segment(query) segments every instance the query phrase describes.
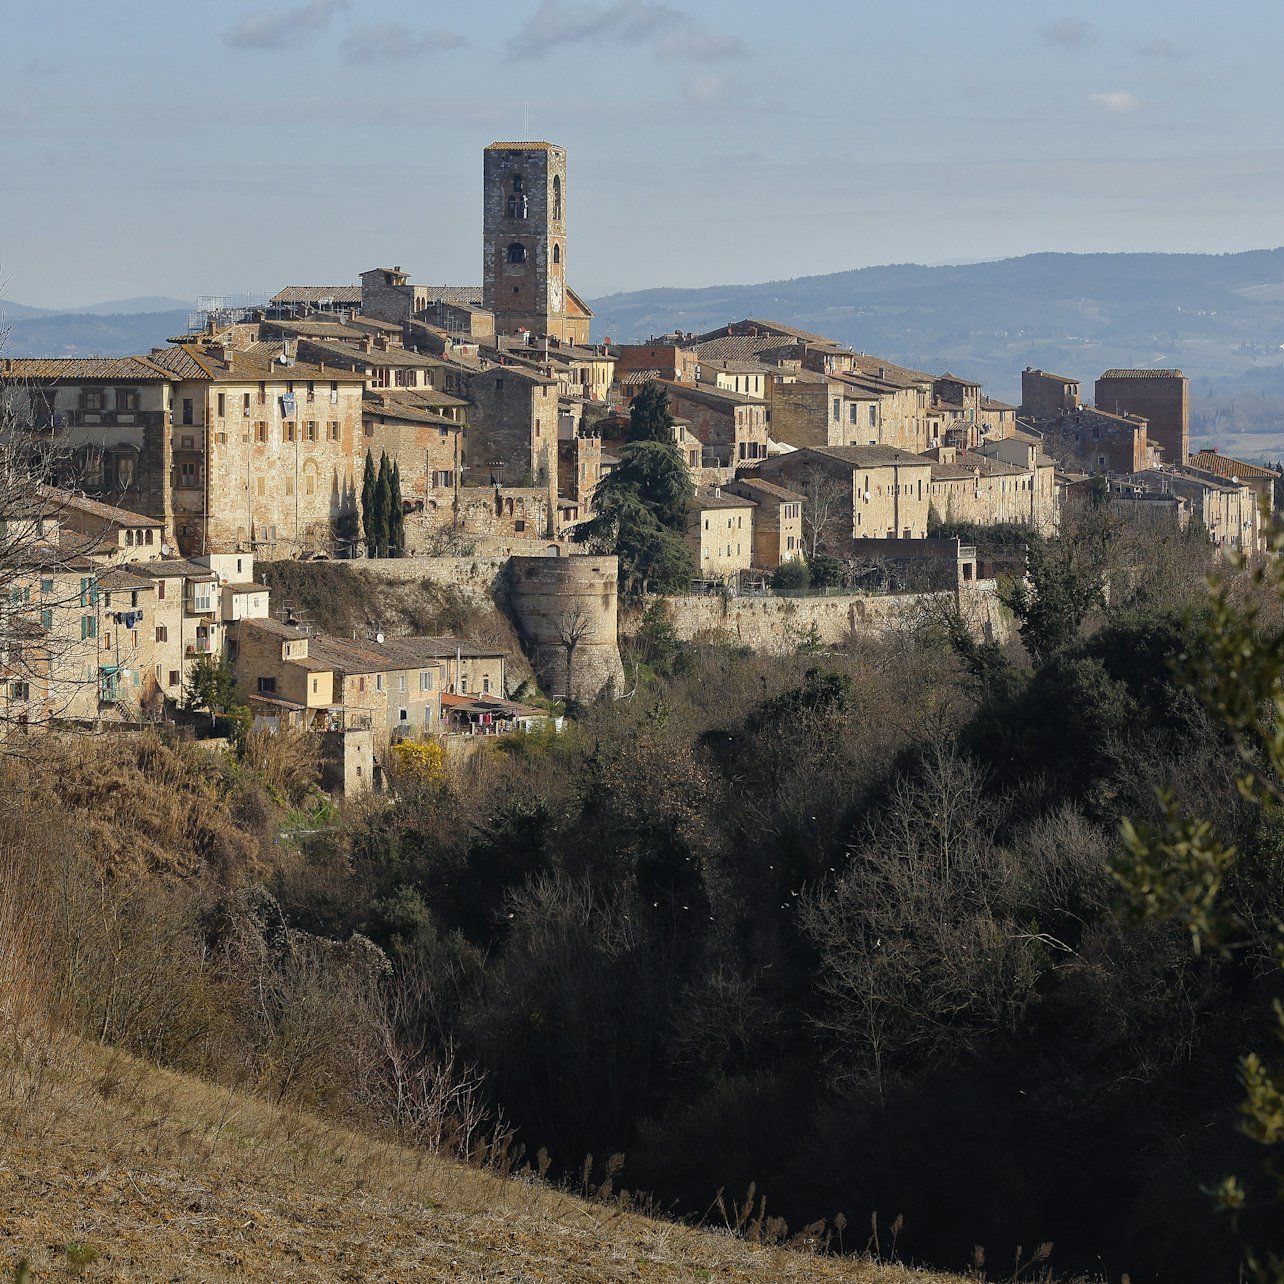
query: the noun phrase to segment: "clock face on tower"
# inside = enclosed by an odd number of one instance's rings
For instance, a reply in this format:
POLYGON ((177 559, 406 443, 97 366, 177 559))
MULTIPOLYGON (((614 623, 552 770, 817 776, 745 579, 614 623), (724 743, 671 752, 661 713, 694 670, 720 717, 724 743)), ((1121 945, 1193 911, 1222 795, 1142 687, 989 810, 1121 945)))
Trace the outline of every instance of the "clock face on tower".
POLYGON ((559 277, 554 277, 550 280, 549 291, 550 308, 554 312, 560 312, 562 309, 562 304, 563 294, 562 283, 559 277))

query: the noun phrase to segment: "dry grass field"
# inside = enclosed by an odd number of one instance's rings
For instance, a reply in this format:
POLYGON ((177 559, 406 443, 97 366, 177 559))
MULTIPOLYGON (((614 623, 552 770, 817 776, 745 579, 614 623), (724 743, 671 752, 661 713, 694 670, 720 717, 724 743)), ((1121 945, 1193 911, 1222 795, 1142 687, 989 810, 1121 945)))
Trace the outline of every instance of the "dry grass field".
POLYGON ((582 1201, 533 1179, 509 1178, 350 1132, 314 1117, 274 1108, 252 1095, 158 1069, 129 1056, 64 1036, 16 1035, 10 1031, 0 1061, 0 1280, 19 1280, 25 1260, 31 1281, 74 1278, 90 1281, 584 1281, 850 1281, 862 1284, 930 1284, 950 1278, 886 1265, 751 1244, 743 1238, 642 1217, 613 1203, 582 1201))

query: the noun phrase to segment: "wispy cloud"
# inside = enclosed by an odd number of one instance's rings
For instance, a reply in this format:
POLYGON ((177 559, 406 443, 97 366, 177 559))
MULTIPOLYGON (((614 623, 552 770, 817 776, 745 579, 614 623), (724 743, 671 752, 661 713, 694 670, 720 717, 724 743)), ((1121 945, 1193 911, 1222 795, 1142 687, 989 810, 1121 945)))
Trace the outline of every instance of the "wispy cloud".
POLYGON ((340 43, 340 50, 348 62, 359 65, 402 62, 434 53, 460 48, 467 42, 458 34, 447 30, 415 31, 401 24, 379 24, 355 29, 340 43))
POLYGON ((1140 101, 1131 93, 1121 90, 1111 90, 1093 93, 1089 95, 1089 102, 1100 109, 1112 114, 1124 114, 1138 109, 1141 105, 1140 101))
POLYGON ((1081 50, 1094 43, 1096 36, 1094 29, 1087 21, 1077 18, 1065 18, 1041 27, 1040 34, 1045 44, 1055 48, 1070 50, 1081 50))
POLYGON ((715 73, 704 72, 688 76, 683 83, 683 89, 687 99, 693 103, 713 103, 723 97, 727 89, 727 83, 723 77, 715 73))
POLYGON ((609 4, 582 3, 577 0, 542 0, 538 8, 507 44, 510 59, 519 60, 541 57, 563 47, 579 45, 592 47, 635 46, 649 47, 655 55, 691 61, 713 61, 737 57, 747 52, 743 41, 732 35, 711 31, 688 14, 660 0, 616 0, 609 4))
POLYGON ((305 4, 273 16, 243 18, 224 35, 224 42, 234 48, 273 50, 297 48, 307 44, 327 27, 335 14, 349 8, 349 0, 308 0, 305 4))
POLYGON ((1158 38, 1144 44, 1137 46, 1135 52, 1141 56, 1159 59, 1173 59, 1180 56, 1180 52, 1172 42, 1164 38, 1158 38))

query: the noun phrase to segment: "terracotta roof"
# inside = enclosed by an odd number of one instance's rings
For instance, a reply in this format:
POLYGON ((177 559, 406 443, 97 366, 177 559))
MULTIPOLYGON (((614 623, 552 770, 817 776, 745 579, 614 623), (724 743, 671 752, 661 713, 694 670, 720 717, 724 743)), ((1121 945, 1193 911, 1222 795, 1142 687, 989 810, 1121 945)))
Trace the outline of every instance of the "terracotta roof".
POLYGON ((483 290, 481 286, 467 286, 447 285, 425 286, 415 285, 416 294, 426 291, 428 303, 445 303, 450 305, 484 310, 483 305, 483 290))
POLYGON ((844 446, 804 447, 803 453, 816 454, 858 467, 874 467, 900 465, 930 466, 932 461, 922 456, 893 447, 876 445, 872 446, 844 446))
POLYGON ((953 463, 932 463, 931 471, 932 480, 970 480, 977 476, 990 477, 1021 477, 1030 475, 1024 468, 974 453, 970 453, 953 463))
POLYGON ((140 573, 155 578, 169 578, 180 577, 205 581, 218 579, 215 572, 208 568, 186 559, 163 559, 133 564, 140 573))
POLYGON ((679 384, 666 380, 661 380, 662 385, 668 390, 671 399, 700 401, 724 409, 734 405, 766 406, 763 400, 745 393, 739 393, 706 385, 697 387, 679 384))
POLYGON ((1097 379, 1137 379, 1163 377, 1168 378, 1181 378, 1185 377, 1180 369, 1147 369, 1143 368, 1133 369, 1125 369, 1117 368, 1104 371, 1097 379))
POLYGON ((1215 450, 1202 450, 1190 456, 1188 462, 1190 466, 1226 478, 1234 477, 1243 480, 1254 478, 1269 478, 1279 481, 1279 474, 1273 469, 1235 459, 1224 455, 1215 450))
POLYGON ((1060 382, 1077 384, 1081 381, 1078 378, 1060 375, 1041 369, 1027 367, 1023 373, 1029 373, 1060 382))
POLYGON ((296 625, 291 625, 268 617, 244 619, 240 621, 242 628, 248 628, 260 632, 290 640, 311 639, 313 635, 306 629, 296 625))
POLYGON ((712 488, 700 487, 691 500, 691 508, 697 511, 719 509, 756 507, 756 501, 742 496, 724 494, 715 494, 712 488))
POLYGON ((342 285, 338 286, 287 286, 272 297, 271 302, 275 304, 310 303, 319 303, 324 300, 343 305, 359 305, 361 300, 361 286, 342 285))
POLYGON ((781 502, 801 502, 801 495, 782 486, 751 475, 742 475, 726 485, 728 489, 740 486, 759 492, 781 502))
POLYGON ((462 432, 464 425, 426 407, 414 404, 407 398, 386 396, 375 398, 365 398, 362 408, 363 418, 391 419, 423 424, 462 432))
POLYGON ((548 151, 555 150, 562 150, 555 145, 544 141, 509 142, 499 141, 488 145, 485 151, 502 150, 548 151))
POLYGON ((132 566, 124 565, 105 570, 97 576, 98 585, 105 590, 114 591, 155 591, 155 586, 151 579, 135 570, 132 566))
POLYGON ((163 528, 163 522, 153 518, 80 495, 48 487, 40 487, 41 494, 55 505, 55 510, 74 510, 118 526, 163 528))
POLYGON ((137 382, 169 379, 169 373, 156 364, 154 358, 130 356, 109 358, 7 358, 0 362, 0 380, 58 380, 81 381, 99 379, 126 382, 137 382))

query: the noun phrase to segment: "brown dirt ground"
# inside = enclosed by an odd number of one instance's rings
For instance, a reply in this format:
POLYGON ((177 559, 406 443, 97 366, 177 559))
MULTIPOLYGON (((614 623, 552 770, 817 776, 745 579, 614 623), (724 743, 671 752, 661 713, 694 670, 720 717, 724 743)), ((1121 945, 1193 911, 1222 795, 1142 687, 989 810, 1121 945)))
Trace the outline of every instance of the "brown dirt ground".
POLYGON ((754 1245, 728 1235, 645 1218, 609 1205, 584 1202, 536 1181, 508 1179, 351 1132, 316 1118, 273 1107, 251 1095, 157 1069, 125 1055, 62 1038, 8 1036, 0 1037, 0 1279, 8 1283, 21 1259, 30 1261, 30 1280, 141 1281, 490 1281, 511 1284, 616 1281, 847 1281, 853 1284, 949 1284, 951 1277, 754 1245), (74 1265, 77 1244, 90 1261, 74 1265))

